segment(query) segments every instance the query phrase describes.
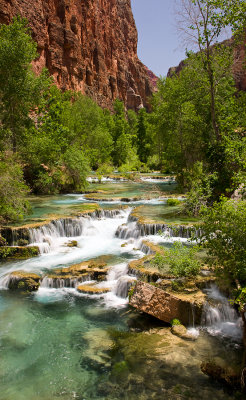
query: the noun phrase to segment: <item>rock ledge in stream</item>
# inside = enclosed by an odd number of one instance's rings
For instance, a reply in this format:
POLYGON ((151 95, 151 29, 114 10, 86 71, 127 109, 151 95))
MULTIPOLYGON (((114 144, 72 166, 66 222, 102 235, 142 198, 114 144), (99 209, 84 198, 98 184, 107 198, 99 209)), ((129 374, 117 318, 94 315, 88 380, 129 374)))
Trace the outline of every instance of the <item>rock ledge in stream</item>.
POLYGON ((87 284, 89 285, 81 285, 77 287, 77 290, 82 293, 87 294, 92 294, 90 295, 97 294, 104 294, 109 292, 111 290, 108 288, 104 288, 96 287, 95 285, 91 285, 87 284))
POLYGON ((202 307, 204 300, 202 296, 197 300, 190 295, 182 295, 169 293, 152 285, 139 281, 136 285, 130 299, 129 304, 140 311, 147 313, 165 322, 169 323, 176 318, 180 320, 183 325, 188 325, 194 321, 195 323, 199 324, 201 317, 202 307))
POLYGON ((11 290, 20 290, 29 292, 38 290, 39 287, 40 277, 39 275, 33 273, 29 273, 22 271, 13 271, 9 277, 8 288, 11 290))

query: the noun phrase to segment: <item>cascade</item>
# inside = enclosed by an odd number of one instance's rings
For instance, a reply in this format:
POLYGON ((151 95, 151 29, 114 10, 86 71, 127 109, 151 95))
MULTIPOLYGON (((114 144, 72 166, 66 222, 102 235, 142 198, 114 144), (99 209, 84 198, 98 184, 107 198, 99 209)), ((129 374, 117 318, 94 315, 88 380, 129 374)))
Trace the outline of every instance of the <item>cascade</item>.
POLYGON ((40 288, 53 288, 57 289, 66 288, 75 288, 80 284, 87 281, 91 281, 91 277, 88 273, 88 275, 76 278, 55 278, 57 277, 52 278, 45 276, 41 281, 40 288))
POLYGON ((141 242, 140 248, 140 252, 141 250, 144 254, 149 255, 156 253, 146 244, 147 243, 141 242))
POLYGON ((207 293, 209 301, 204 305, 202 316, 202 326, 206 328, 209 333, 214 336, 220 335, 236 339, 240 339, 242 336, 242 323, 241 319, 234 308, 230 304, 228 299, 220 293, 219 289, 215 285, 211 285, 210 288, 205 290, 207 293))
POLYGON ((112 292, 118 297, 125 298, 127 298, 129 289, 132 284, 136 279, 136 277, 130 276, 128 274, 128 265, 127 263, 123 263, 113 266, 109 271, 107 277, 107 284, 112 288, 112 292))
POLYGON ((79 236, 85 235, 90 236, 94 234, 95 230, 92 223, 95 220, 99 220, 105 218, 111 219, 125 215, 125 212, 121 210, 97 210, 88 215, 75 218, 66 218, 54 220, 47 224, 36 228, 29 228, 29 242, 38 245, 40 249, 41 254, 48 253, 52 250, 57 246, 57 239, 62 238, 81 237, 79 236))
POLYGON ((86 219, 93 219, 91 220, 106 218, 114 218, 121 215, 125 215, 123 210, 105 210, 99 209, 87 214, 80 216, 72 218, 64 218, 53 220, 48 223, 35 228, 22 227, 18 228, 11 228, 7 227, 1 229, 1 234, 7 241, 9 245, 14 246, 18 245, 18 240, 23 239, 30 243, 40 243, 42 253, 49 252, 49 245, 42 245, 41 243, 49 243, 51 237, 70 237, 81 236, 83 229, 83 224, 86 219))
POLYGON ((11 275, 9 274, 7 275, 3 275, 5 276, 0 277, 0 289, 3 290, 7 290, 9 287, 10 282, 13 277, 11 279, 11 275))
POLYGON ((114 291, 116 295, 117 296, 123 298, 127 298, 129 290, 133 283, 134 282, 136 281, 136 277, 132 277, 128 275, 127 275, 120 277, 117 281, 114 291))
POLYGON ((182 225, 175 227, 171 227, 165 224, 141 224, 135 221, 130 218, 128 224, 119 226, 115 234, 116 237, 123 239, 135 238, 136 239, 142 236, 155 235, 159 234, 160 232, 165 234, 167 236, 172 237, 191 238, 193 231, 197 237, 200 237, 201 233, 199 229, 194 231, 194 228, 183 226, 182 225))

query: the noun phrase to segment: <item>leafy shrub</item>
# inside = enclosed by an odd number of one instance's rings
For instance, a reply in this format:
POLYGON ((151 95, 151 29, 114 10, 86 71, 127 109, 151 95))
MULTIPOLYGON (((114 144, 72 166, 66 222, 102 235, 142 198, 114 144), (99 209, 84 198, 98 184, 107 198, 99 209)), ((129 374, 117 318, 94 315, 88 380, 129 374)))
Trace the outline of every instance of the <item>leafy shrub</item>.
POLYGON ((165 251, 165 255, 156 254, 151 263, 157 267, 162 272, 166 272, 170 271, 174 276, 181 277, 189 277, 196 276, 200 269, 200 262, 196 259, 197 247, 185 246, 179 242, 175 242, 173 248, 165 251))
POLYGON ((162 273, 168 273, 169 271, 169 267, 165 256, 161 255, 160 253, 156 253, 155 257, 151 260, 151 265, 158 268, 162 273))
POLYGON ((177 206, 181 204, 182 202, 179 200, 175 198, 171 198, 167 199, 167 203, 166 201, 167 206, 177 206))
POLYGON ((205 209, 203 218, 204 222, 202 227, 203 233, 203 244, 208 250, 210 255, 214 256, 217 267, 217 272, 234 284, 235 281, 239 281, 244 286, 246 282, 246 271, 245 267, 246 251, 246 201, 244 200, 239 201, 229 200, 222 198, 220 202, 214 204, 213 208, 205 209))
POLYGON ((174 243, 174 247, 169 250, 167 256, 167 261, 170 266, 170 270, 175 276, 184 277, 196 276, 200 269, 200 262, 196 259, 197 247, 185 246, 178 242, 174 243))
POLYGON ((174 319, 171 321, 171 325, 174 326, 181 325, 181 323, 178 319, 174 319))
POLYGON ((185 179, 186 179, 186 185, 189 189, 186 200, 184 204, 184 210, 186 214, 191 215, 198 216, 203 207, 206 207, 211 199, 212 193, 212 189, 216 180, 216 174, 209 174, 204 171, 203 164, 202 162, 197 162, 193 167, 192 171, 187 171, 185 179))

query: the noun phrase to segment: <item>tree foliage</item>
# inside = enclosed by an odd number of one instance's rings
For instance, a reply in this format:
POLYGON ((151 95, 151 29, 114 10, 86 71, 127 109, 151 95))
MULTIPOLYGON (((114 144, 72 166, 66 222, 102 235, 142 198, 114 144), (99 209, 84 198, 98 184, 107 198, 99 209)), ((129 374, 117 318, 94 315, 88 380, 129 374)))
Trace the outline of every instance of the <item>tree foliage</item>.
POLYGON ((154 257, 152 261, 152 265, 156 266, 161 271, 167 272, 168 269, 174 276, 181 277, 193 277, 197 275, 200 269, 201 265, 196 256, 197 252, 197 246, 185 246, 179 242, 175 242, 173 247, 168 250, 165 249, 164 255, 158 254, 154 257))
POLYGON ((237 281, 244 285, 246 284, 246 271, 245 267, 246 251, 246 201, 229 200, 224 198, 219 202, 215 203, 213 207, 207 208, 204 217, 204 222, 202 229, 204 234, 203 241, 210 254, 214 257, 217 263, 217 271, 229 280, 233 285, 237 281))
POLYGON ((5 158, 1 154, 0 161, 0 223, 3 222, 21 220, 25 214, 30 210, 29 205, 26 197, 28 193, 28 188, 25 184, 23 178, 23 174, 21 166, 16 161, 14 158, 5 158))
POLYGON ((40 100, 42 92, 50 83, 46 71, 43 71, 39 77, 35 76, 31 67, 31 63, 37 55, 36 45, 30 35, 26 20, 16 16, 11 25, 0 25, 0 118, 2 123, 1 130, 6 139, 11 145, 14 152, 19 149, 19 145, 23 143, 26 130, 33 122, 32 116, 40 100))

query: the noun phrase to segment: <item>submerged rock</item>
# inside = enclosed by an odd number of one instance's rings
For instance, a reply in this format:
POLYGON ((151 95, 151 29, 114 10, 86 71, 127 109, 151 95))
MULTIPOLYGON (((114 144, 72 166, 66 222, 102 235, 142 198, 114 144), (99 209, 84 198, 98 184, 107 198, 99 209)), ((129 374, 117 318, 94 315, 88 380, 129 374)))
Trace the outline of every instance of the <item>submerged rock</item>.
POLYGON ((14 271, 9 275, 8 280, 8 288, 11 290, 20 290, 29 292, 38 290, 39 286, 40 279, 41 279, 39 275, 22 271, 14 271))
POLYGON ((236 371, 231 368, 225 368, 213 362, 205 362, 207 363, 202 363, 201 367, 201 371, 208 376, 217 381, 232 387, 235 388, 240 387, 240 372, 236 371))
POLYGON ((140 281, 138 281, 131 296, 129 304, 137 309, 153 316, 165 322, 170 323, 173 319, 178 318, 182 324, 187 325, 192 322, 200 323, 202 310, 202 306, 205 300, 203 293, 199 293, 194 295, 170 293, 154 286, 140 281))

